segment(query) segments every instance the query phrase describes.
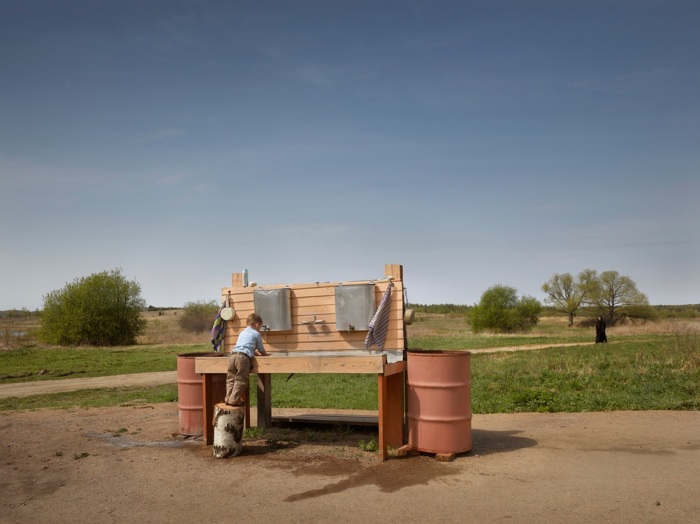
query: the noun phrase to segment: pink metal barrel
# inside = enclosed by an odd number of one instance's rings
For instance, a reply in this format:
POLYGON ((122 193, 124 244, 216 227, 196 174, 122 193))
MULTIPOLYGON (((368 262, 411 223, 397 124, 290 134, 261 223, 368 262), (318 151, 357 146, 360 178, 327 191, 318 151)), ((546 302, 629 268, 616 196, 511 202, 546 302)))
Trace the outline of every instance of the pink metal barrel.
POLYGON ((470 353, 465 351, 434 351, 409 350, 407 358, 407 409, 408 443, 414 449, 430 453, 462 453, 472 449, 471 412, 470 353))
MULTIPOLYGON (((187 353, 177 355, 177 375, 179 419, 179 434, 197 436, 203 435, 203 416, 204 418, 202 375, 195 372, 195 357, 224 357, 223 353, 209 352, 187 353)), ((213 403, 224 402, 226 391, 226 374, 214 374, 212 378, 213 403)))

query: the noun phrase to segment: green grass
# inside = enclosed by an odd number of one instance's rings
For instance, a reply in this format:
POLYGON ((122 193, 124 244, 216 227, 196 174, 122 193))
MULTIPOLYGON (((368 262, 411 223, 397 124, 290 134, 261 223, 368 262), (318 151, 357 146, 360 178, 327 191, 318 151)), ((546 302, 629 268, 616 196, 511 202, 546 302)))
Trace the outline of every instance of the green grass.
POLYGON ((43 409, 47 408, 54 409, 84 408, 114 406, 134 406, 168 402, 176 402, 178 396, 176 383, 151 387, 107 388, 84 390, 46 395, 39 395, 23 397, 0 398, 0 411, 43 409))
POLYGON ((700 410, 700 356, 696 350, 688 352, 685 348, 676 347, 673 338, 669 338, 661 343, 628 341, 613 344, 529 351, 525 352, 472 355, 472 408, 474 413, 539 412, 572 412, 626 410, 700 410))
MULTIPOLYGON (((373 410, 377 410, 377 375, 357 374, 296 374, 287 382, 288 375, 272 375, 272 406, 278 408, 323 408, 373 410)), ((251 399, 255 399, 255 391, 251 390, 251 399)))
MULTIPOLYGON (((511 352, 471 354, 471 397, 473 413, 602 411, 607 410, 700 409, 700 331, 696 325, 675 324, 614 329, 608 330, 609 344, 592 345, 592 330, 571 328, 556 319, 545 322, 528 335, 472 335, 461 318, 447 315, 424 316, 409 329, 409 347, 454 350, 551 344, 582 344, 578 346, 511 352)), ((191 345, 137 346, 125 348, 22 348, 0 352, 0 383, 176 370, 177 354, 210 351, 209 344, 191 345)), ((272 375, 273 407, 352 409, 377 410, 377 381, 374 375, 297 374, 287 380, 288 375, 272 375)), ((144 388, 113 388, 21 398, 0 399, 0 411, 21 409, 82 407, 177 402, 177 385, 144 388)), ((255 380, 251 380, 251 399, 255 405, 255 380)))
POLYGON ((106 348, 48 348, 32 347, 0 352, 0 383, 25 382, 66 378, 82 378, 145 372, 173 371, 177 368, 177 354, 193 352, 211 352, 211 345, 177 345, 157 347, 145 346, 106 348))

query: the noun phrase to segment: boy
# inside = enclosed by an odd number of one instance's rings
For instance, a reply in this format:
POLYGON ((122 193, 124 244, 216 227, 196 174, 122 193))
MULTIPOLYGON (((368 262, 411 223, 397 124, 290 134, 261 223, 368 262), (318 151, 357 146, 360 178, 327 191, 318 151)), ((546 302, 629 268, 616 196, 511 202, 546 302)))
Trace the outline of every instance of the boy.
POLYGON ((241 406, 245 404, 244 399, 248 389, 251 359, 257 353, 262 356, 270 355, 265 351, 262 338, 259 332, 263 322, 260 316, 254 313, 247 317, 246 328, 240 333, 236 344, 231 353, 227 369, 226 394, 225 403, 234 406, 241 406))

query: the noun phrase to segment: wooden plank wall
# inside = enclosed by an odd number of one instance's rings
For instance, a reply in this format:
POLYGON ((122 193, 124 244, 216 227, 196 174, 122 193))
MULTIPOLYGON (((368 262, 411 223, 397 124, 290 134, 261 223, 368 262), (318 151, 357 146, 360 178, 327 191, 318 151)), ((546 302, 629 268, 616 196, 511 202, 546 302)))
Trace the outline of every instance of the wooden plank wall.
MULTIPOLYGON (((288 354, 296 352, 336 352, 348 350, 365 350, 378 351, 376 344, 367 350, 364 343, 368 331, 338 332, 335 323, 335 288, 340 285, 364 284, 374 282, 375 308, 379 304, 388 286, 389 281, 317 282, 319 283, 246 287, 242 287, 242 274, 233 273, 231 287, 222 288, 222 304, 229 295, 230 306, 235 309, 235 317, 227 323, 225 342, 225 351, 229 352, 234 345, 241 330, 244 329, 247 316, 254 312, 253 289, 269 290, 288 287, 290 291, 292 330, 282 332, 262 332, 264 342, 267 351, 274 354, 288 354), (306 325, 301 322, 313 320, 314 316, 326 323, 306 325)), ((385 276, 394 276, 391 302, 389 326, 384 350, 404 350, 404 295, 402 265, 386 265, 385 276)))

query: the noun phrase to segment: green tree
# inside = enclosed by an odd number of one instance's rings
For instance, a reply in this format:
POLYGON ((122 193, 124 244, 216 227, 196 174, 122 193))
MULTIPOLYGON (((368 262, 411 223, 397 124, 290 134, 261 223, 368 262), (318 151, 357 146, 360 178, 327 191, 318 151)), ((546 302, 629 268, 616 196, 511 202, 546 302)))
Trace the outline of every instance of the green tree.
POLYGON ((141 313, 145 306, 145 301, 140 297, 141 287, 137 282, 127 280, 122 274, 120 268, 76 279, 61 289, 52 291, 45 295, 41 320, 40 338, 47 343, 62 345, 78 345, 82 344, 104 346, 136 344, 136 337, 144 331, 147 321, 141 317, 141 313))
POLYGON ((181 327, 186 331, 198 333, 210 330, 212 328, 219 306, 216 301, 192 301, 185 304, 183 308, 183 314, 179 317, 178 321, 181 327))
POLYGON ((604 271, 598 278, 598 288, 593 301, 598 308, 603 311, 609 322, 613 326, 626 317, 633 318, 649 318, 654 315, 646 296, 638 290, 635 282, 627 276, 622 276, 616 271, 604 271))
POLYGON ((573 327, 575 314, 580 308, 590 302, 596 292, 598 287, 597 273, 595 270, 585 269, 575 278, 569 273, 559 274, 555 273, 550 280, 543 284, 542 291, 548 296, 545 300, 554 310, 568 315, 568 326, 573 327))
POLYGON ((472 308, 469 314, 469 320, 472 331, 476 333, 487 330, 502 332, 528 331, 538 323, 542 306, 535 298, 525 296, 519 299, 517 295, 517 290, 511 287, 497 285, 488 289, 482 294, 480 302, 472 308))

